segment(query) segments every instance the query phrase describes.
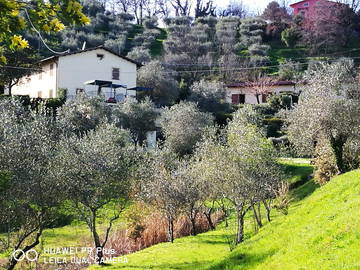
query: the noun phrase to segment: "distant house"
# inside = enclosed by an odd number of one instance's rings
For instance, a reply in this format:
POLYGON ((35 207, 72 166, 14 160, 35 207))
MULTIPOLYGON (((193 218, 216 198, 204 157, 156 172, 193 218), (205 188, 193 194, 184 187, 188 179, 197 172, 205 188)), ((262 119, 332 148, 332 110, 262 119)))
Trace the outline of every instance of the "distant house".
POLYGON ((293 14, 296 15, 301 15, 306 18, 313 18, 317 16, 319 10, 323 11, 332 8, 330 7, 335 7, 338 5, 343 5, 343 4, 331 1, 325 0, 302 0, 304 1, 297 2, 290 5, 290 6, 293 10, 293 14))
MULTIPOLYGON (((236 83, 227 85, 227 91, 226 100, 227 102, 235 105, 238 104, 259 104, 255 94, 254 84, 242 82, 243 83, 236 83)), ((264 94, 259 96, 259 103, 266 103, 269 94, 289 94, 294 96, 295 99, 301 91, 302 85, 298 85, 291 81, 276 81, 267 86, 268 90, 268 95, 264 94)))
POLYGON ((125 95, 134 96, 137 91, 128 89, 136 89, 136 80, 138 63, 126 57, 117 54, 103 47, 96 47, 74 52, 54 56, 44 59, 40 62, 41 66, 41 71, 21 79, 19 83, 12 88, 12 95, 28 95, 32 98, 54 98, 58 96, 59 89, 67 89, 67 94, 70 99, 79 93, 84 92, 90 96, 101 94, 107 99, 115 100, 124 98, 125 95))

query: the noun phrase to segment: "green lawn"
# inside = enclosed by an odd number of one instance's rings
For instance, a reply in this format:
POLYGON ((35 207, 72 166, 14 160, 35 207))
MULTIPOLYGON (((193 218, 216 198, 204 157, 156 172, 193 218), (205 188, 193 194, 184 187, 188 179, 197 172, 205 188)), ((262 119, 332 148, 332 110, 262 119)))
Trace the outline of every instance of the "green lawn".
POLYGON ((194 237, 187 237, 176 239, 174 243, 162 243, 136 253, 127 256, 128 263, 104 267, 92 266, 91 269, 196 269, 216 270, 221 269, 305 269, 360 269, 360 169, 334 178, 330 183, 320 188, 310 180, 292 192, 294 200, 286 217, 275 212, 272 223, 266 223, 256 236, 251 230, 252 222, 248 216, 246 240, 231 253, 226 240, 229 230, 224 228, 223 224, 219 225, 216 231, 204 233, 194 237))

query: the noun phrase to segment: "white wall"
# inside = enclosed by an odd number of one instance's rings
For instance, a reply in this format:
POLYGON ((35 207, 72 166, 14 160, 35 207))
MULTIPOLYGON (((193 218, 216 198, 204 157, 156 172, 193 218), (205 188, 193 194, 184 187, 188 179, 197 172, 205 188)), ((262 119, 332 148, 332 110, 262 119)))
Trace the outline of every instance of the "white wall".
POLYGON ((30 76, 25 77, 21 79, 19 83, 12 88, 12 95, 28 95, 32 98, 38 97, 47 98, 56 97, 56 80, 57 66, 54 60, 50 62, 43 63, 41 67, 43 71, 38 73, 35 73, 30 76), (51 63, 53 68, 51 73, 50 68, 51 63))
MULTIPOLYGON (((257 104, 257 100, 251 88, 245 87, 236 87, 238 88, 233 87, 229 87, 227 91, 226 100, 228 103, 232 103, 232 95, 235 94, 245 94, 245 103, 248 104, 257 104)), ((274 93, 278 94, 281 92, 291 92, 298 93, 299 89, 300 89, 299 86, 293 87, 295 86, 289 85, 281 85, 279 86, 273 86, 269 87, 271 92, 274 93)), ((260 96, 259 95, 260 103, 262 103, 262 97, 260 96)))
MULTIPOLYGON (((95 50, 89 51, 61 57, 59 57, 58 88, 67 88, 69 97, 75 96, 76 92, 76 88, 82 88, 90 95, 95 94, 96 96, 98 87, 90 85, 84 85, 84 82, 92 80, 100 80, 113 81, 113 83, 125 85, 129 88, 136 87, 136 76, 137 68, 136 64, 132 63, 113 54, 103 49, 100 48, 95 50), (112 68, 120 68, 120 73, 119 80, 112 80, 112 68), (96 54, 103 54, 104 56, 102 60, 96 54)), ((125 94, 125 89, 119 88, 116 92, 125 94)), ((106 92, 110 92, 110 88, 103 88, 102 91, 106 92)), ((135 94, 135 91, 128 91, 128 95, 135 94)))

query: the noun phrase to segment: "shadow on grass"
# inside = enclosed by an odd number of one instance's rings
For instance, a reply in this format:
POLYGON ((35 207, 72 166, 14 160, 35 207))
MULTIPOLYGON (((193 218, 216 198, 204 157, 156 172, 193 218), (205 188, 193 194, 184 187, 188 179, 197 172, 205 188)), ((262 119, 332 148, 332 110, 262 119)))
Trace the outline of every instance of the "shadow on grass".
MULTIPOLYGON (((261 263, 276 253, 276 250, 271 250, 265 253, 251 253, 253 254, 246 253, 242 253, 234 251, 234 253, 228 257, 221 261, 221 262, 204 269, 208 270, 235 269, 237 265, 238 266, 242 266, 244 267, 240 269, 252 269, 257 265, 261 263)), ((239 244, 238 251, 242 248, 239 244)))
POLYGON ((312 179, 301 186, 293 190, 291 195, 294 201, 298 201, 302 200, 312 194, 316 189, 320 187, 319 185, 315 183, 313 179, 312 179))
MULTIPOLYGON (((116 269, 124 269, 122 268, 128 269, 149 270, 149 269, 160 270, 187 270, 200 269, 204 269, 204 266, 209 265, 209 261, 204 260, 204 261, 191 262, 187 263, 171 263, 155 264, 153 265, 149 264, 141 266, 142 265, 131 265, 125 264, 119 267, 118 264, 116 269)), ((105 270, 108 269, 107 265, 100 268, 105 270)))
POLYGON ((224 234, 218 235, 198 235, 196 236, 197 240, 197 242, 202 243, 214 245, 222 245, 227 243, 225 233, 224 234))

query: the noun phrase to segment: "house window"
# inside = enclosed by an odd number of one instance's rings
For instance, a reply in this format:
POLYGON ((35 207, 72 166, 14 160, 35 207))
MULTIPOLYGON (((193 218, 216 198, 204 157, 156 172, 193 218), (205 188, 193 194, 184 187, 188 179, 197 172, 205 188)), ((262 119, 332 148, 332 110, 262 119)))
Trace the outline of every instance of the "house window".
POLYGON ((53 76, 53 64, 50 64, 50 76, 53 76))
POLYGON ((99 60, 103 60, 104 56, 104 54, 97 54, 97 58, 99 58, 99 60))
POLYGON ((49 92, 49 98, 53 98, 53 89, 50 89, 49 92))
POLYGON ((38 94, 38 98, 42 98, 42 91, 38 91, 37 96, 38 94))
POLYGON ((113 68, 112 71, 112 79, 115 80, 119 80, 120 72, 119 68, 113 68))
POLYGON ((43 79, 42 78, 42 70, 39 74, 39 80, 43 79))
POLYGON ((245 102, 245 94, 233 94, 232 97, 232 104, 244 104, 245 102))
POLYGON ((308 1, 306 4, 305 2, 303 6, 305 7, 308 7, 309 5, 308 1))

